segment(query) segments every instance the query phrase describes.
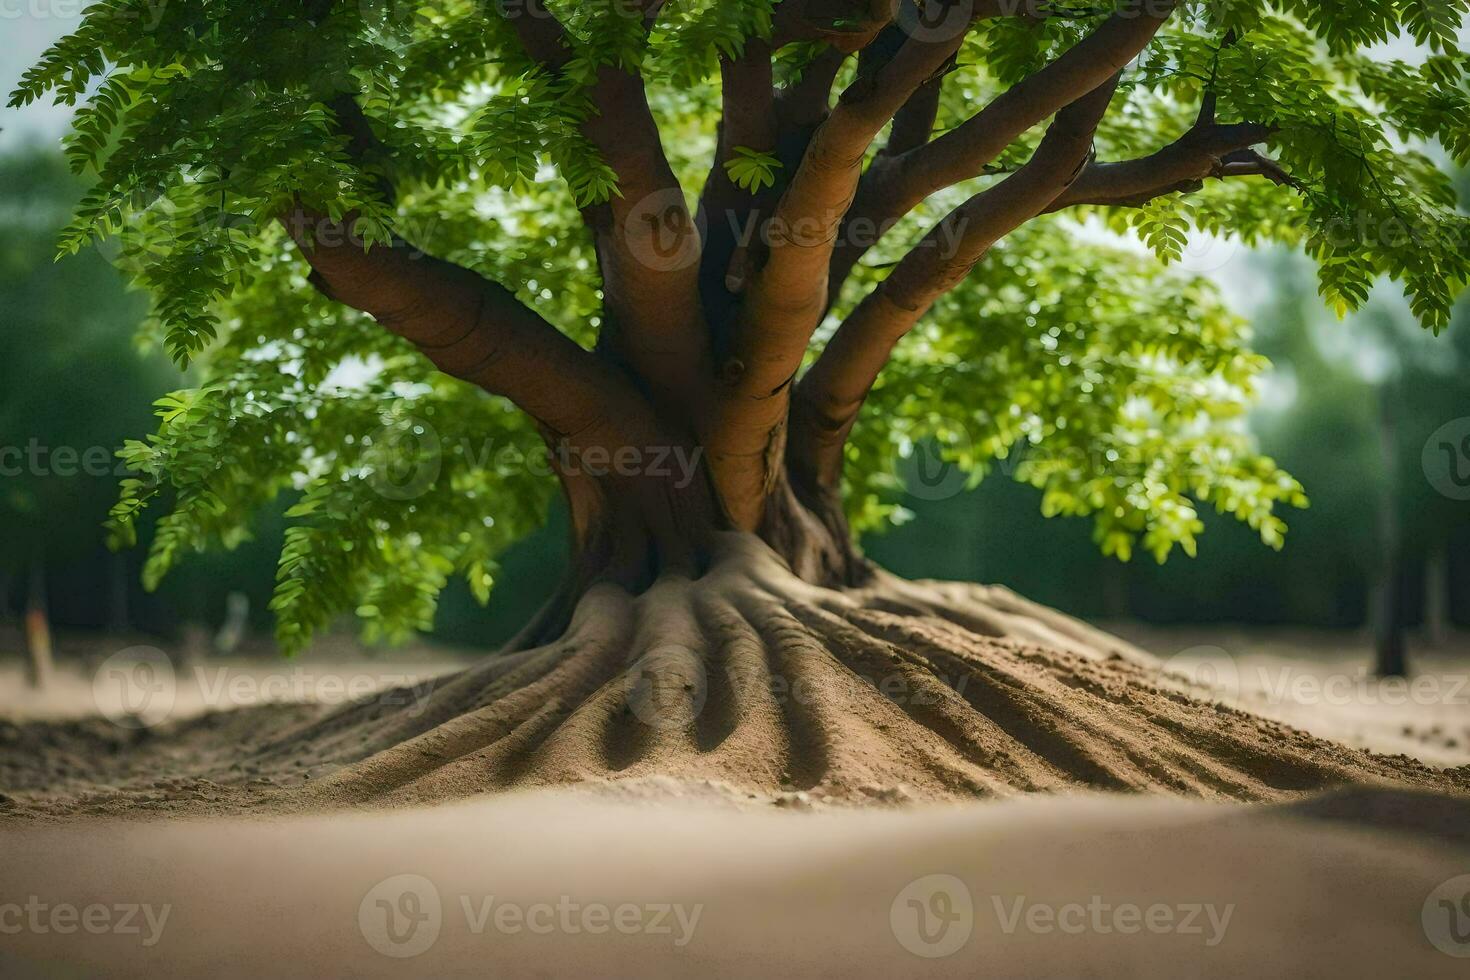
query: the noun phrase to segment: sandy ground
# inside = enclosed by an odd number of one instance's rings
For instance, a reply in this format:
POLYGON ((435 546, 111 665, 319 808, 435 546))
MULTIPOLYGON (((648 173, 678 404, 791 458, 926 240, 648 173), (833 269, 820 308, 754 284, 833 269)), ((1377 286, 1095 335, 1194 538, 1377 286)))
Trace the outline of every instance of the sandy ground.
POLYGON ((1410 650, 1411 678, 1379 679, 1372 676, 1371 640, 1362 633, 1283 630, 1149 628, 1135 624, 1113 624, 1110 629, 1158 656, 1167 670, 1197 682, 1223 702, 1335 741, 1383 754, 1412 756, 1434 766, 1452 767, 1470 764, 1470 634, 1457 633, 1436 649, 1416 643, 1410 650))
MULTIPOLYGON (((297 815, 0 823, 0 977, 178 976, 932 976, 1361 976, 1466 977, 1470 972, 1470 801, 1367 788, 1272 807, 1102 794, 870 809, 737 809, 719 786, 645 781, 601 789, 519 792, 418 809, 297 815)), ((1361 679, 1364 650, 1344 644, 1196 632, 1129 636, 1160 654, 1195 690, 1323 736, 1381 752, 1404 752, 1438 767, 1470 763, 1470 693, 1457 689, 1470 658, 1419 659, 1419 688, 1387 688, 1361 679)), ((464 661, 424 651, 398 662, 343 653, 293 662, 219 661, 179 674, 169 722, 211 728, 216 708, 275 701, 282 716, 312 717, 349 694, 441 675, 464 661)), ((52 720, 78 786, 92 780, 97 732, 141 733, 105 720, 115 712, 84 669, 63 669, 45 699, 29 697, 14 663, 0 667, 0 743, 21 719, 52 720)), ((232 729, 222 724, 213 739, 228 750, 232 729)))
POLYGON ((27 687, 22 638, 15 629, 0 629, 0 718, 12 722, 71 720, 92 717, 121 718, 127 711, 121 700, 126 686, 108 682, 108 667, 151 655, 169 660, 168 720, 187 720, 211 712, 270 703, 337 705, 388 688, 415 683, 460 670, 484 653, 418 643, 373 654, 346 635, 328 635, 303 657, 288 660, 279 656, 272 645, 259 639, 230 656, 208 655, 184 658, 178 648, 154 637, 83 633, 61 634, 56 641, 54 673, 43 690, 27 687))
POLYGON ((10 977, 740 976, 1465 977, 1470 936, 1457 943, 1447 915, 1469 891, 1470 853, 1466 805, 1361 795, 1314 817, 1297 808, 1240 807, 1143 797, 1033 798, 985 805, 811 814, 737 812, 702 803, 609 802, 560 791, 493 798, 425 810, 254 821, 180 821, 13 828, 0 835, 5 855, 0 931, 25 919, 20 933, 0 935, 0 973, 10 977), (1388 830, 1362 824, 1377 811, 1381 823, 1408 815, 1419 828, 1388 830))

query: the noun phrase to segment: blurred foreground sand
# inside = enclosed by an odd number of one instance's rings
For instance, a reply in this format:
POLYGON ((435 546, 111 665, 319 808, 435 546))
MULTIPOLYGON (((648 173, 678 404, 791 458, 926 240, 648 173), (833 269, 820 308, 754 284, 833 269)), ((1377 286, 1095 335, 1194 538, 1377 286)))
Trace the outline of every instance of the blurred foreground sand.
POLYGON ((1431 895, 1443 881, 1470 872, 1470 851, 1453 826, 1470 827, 1466 806, 1389 797, 1339 799, 1338 813, 1418 814, 1429 833, 1410 833, 1307 817, 1299 808, 1222 805, 1142 797, 1037 798, 949 807, 802 814, 741 812, 689 799, 671 802, 665 788, 645 799, 612 801, 561 791, 506 796, 418 810, 306 817, 12 827, 1 832, 5 902, 148 903, 155 921, 131 935, 41 932, 0 935, 0 972, 9 977, 604 976, 1369 976, 1464 977, 1468 962, 1434 948, 1430 931, 1446 942, 1431 895))

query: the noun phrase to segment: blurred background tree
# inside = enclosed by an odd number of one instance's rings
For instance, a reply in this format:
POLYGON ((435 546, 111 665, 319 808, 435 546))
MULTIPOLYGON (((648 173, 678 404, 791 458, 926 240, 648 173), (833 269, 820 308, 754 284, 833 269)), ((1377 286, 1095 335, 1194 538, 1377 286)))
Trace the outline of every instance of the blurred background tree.
POLYGON ((147 307, 141 296, 125 292, 123 280, 104 255, 91 250, 62 262, 53 261, 58 238, 83 190, 58 153, 32 146, 0 157, 0 319, 0 358, 6 382, 0 388, 0 582, 0 617, 10 619, 23 609, 33 676, 43 672, 50 620, 72 629, 167 633, 220 614, 227 590, 259 592, 261 608, 269 591, 275 553, 257 560, 250 548, 229 556, 207 556, 154 596, 144 596, 139 581, 140 554, 108 550, 102 525, 116 497, 120 465, 114 451, 154 425, 149 403, 179 381, 176 370, 156 351, 141 353, 132 340, 147 307))
MULTIPOLYGON (((1267 554, 1231 520, 1207 514, 1199 558, 1159 567, 1144 559, 1125 565, 1098 555, 1085 522, 1042 520, 1038 492, 997 475, 969 493, 939 501, 908 500, 920 519, 868 542, 869 553, 898 572, 1006 583, 1030 597, 1085 617, 1173 624, 1224 623, 1372 629, 1379 674, 1406 673, 1406 633, 1418 627, 1427 646, 1439 645, 1450 628, 1470 622, 1470 503, 1443 494, 1425 473, 1425 448, 1441 427, 1470 416, 1470 306, 1462 302, 1447 335, 1437 338, 1418 326, 1398 290, 1380 285, 1366 308, 1339 321, 1321 306, 1310 260, 1280 248, 1248 254, 1241 276, 1259 302, 1251 311, 1256 349, 1274 361, 1262 404, 1250 420, 1264 451, 1300 479, 1313 505, 1291 516, 1287 547, 1267 554)), ((1470 190, 1470 179, 1461 176, 1462 200, 1470 190)))

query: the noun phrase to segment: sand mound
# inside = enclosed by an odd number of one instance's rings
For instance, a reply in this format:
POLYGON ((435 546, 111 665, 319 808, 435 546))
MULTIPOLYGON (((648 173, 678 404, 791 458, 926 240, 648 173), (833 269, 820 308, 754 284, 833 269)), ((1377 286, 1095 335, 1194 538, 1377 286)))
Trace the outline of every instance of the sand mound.
MULTIPOLYGON (((396 691, 308 721, 279 708, 196 721, 113 752, 134 761, 116 786, 82 799, 32 778, 10 808, 51 811, 257 806, 288 809, 437 802, 485 792, 543 786, 674 785, 710 787, 735 799, 801 805, 964 799, 1086 788, 1267 801, 1343 784, 1386 784, 1462 793, 1470 791, 1470 770, 1433 770, 1411 760, 1356 751, 1186 693, 1148 658, 1121 641, 997 588, 879 578, 862 590, 833 591, 802 583, 754 539, 732 536, 720 561, 698 581, 668 577, 638 597, 609 586, 597 586, 582 600, 566 633, 552 644, 506 652, 410 697, 396 691), (153 778, 139 786, 140 753, 153 778)), ((40 728, 13 729, 8 753, 44 750, 40 728)))

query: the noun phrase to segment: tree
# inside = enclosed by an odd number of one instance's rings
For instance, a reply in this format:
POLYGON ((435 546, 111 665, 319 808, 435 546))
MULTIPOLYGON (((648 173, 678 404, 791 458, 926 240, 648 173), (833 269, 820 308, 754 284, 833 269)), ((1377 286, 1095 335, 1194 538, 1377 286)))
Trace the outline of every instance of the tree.
POLYGON ((1341 324, 1326 322, 1297 282, 1302 264, 1280 254, 1271 258, 1279 299, 1269 342, 1260 345, 1275 361, 1289 365, 1290 410, 1262 415, 1262 441, 1295 462, 1305 485, 1350 488, 1348 492, 1324 495, 1332 502, 1330 513, 1315 513, 1315 556, 1329 565, 1334 557, 1363 572, 1372 597, 1365 603, 1374 632, 1378 674, 1398 677, 1408 672, 1407 630, 1419 616, 1414 604, 1419 597, 1429 640, 1443 631, 1449 608, 1446 557, 1451 539, 1465 524, 1464 496, 1451 479, 1460 457, 1450 460, 1440 453, 1466 423, 1461 422, 1470 388, 1465 379, 1466 319, 1458 315, 1443 338, 1430 337, 1417 327, 1401 302, 1386 289, 1376 293, 1364 310, 1341 324), (1372 529, 1358 538, 1340 534, 1343 526, 1372 529), (1423 569, 1422 586, 1414 581, 1414 569, 1423 569))
MULTIPOLYGON (((6 330, 0 336, 0 360, 6 365, 7 382, 0 396, 0 525, 6 545, 0 552, 0 585, 13 580, 25 591, 25 627, 32 660, 31 677, 39 683, 50 672, 50 634, 47 579, 55 580, 66 565, 105 556, 99 525, 116 495, 116 446, 148 421, 147 401, 151 394, 163 390, 168 365, 149 362, 132 349, 129 333, 142 314, 142 304, 125 294, 119 275, 93 251, 67 263, 51 264, 45 258, 82 192, 80 182, 68 172, 60 154, 33 148, 0 158, 0 182, 18 205, 0 211, 0 294, 6 330)), ((0 588, 0 607, 10 605, 9 587, 0 588)))
POLYGON ((155 297, 154 331, 177 360, 203 359, 209 380, 163 401, 159 432, 126 452, 136 470, 112 518, 121 538, 151 500, 170 500, 145 573, 154 582, 183 553, 239 534, 250 512, 287 489, 304 491, 283 549, 274 604, 282 643, 293 649, 347 609, 388 635, 431 625, 436 595, 452 573, 485 594, 499 550, 540 522, 556 483, 568 504, 574 560, 566 584, 503 655, 451 685, 424 715, 376 722, 353 749, 352 778, 375 790, 445 781, 481 754, 508 781, 530 751, 598 735, 614 770, 710 739, 748 768, 786 765, 737 753, 737 721, 774 703, 732 683, 778 676, 825 685, 897 677, 915 693, 896 720, 855 690, 839 713, 788 704, 785 725, 825 749, 793 782, 840 781, 884 764, 844 757, 844 733, 862 725, 897 760, 969 758, 954 780, 977 790, 1008 777, 984 735, 998 727, 1033 748, 1059 725, 1094 725, 1123 749, 1106 759, 1078 758, 1066 777, 1112 785, 1202 785, 1186 760, 1152 771, 1125 700, 1104 712, 1071 686, 1031 677, 985 635, 1028 639, 1097 658, 1117 646, 1085 627, 999 590, 903 583, 856 553, 852 531, 896 517, 894 464, 927 439, 976 476, 999 459, 1043 491, 1047 513, 1092 515, 1105 553, 1194 551, 1198 503, 1230 511, 1278 547, 1285 527, 1275 507, 1305 502, 1295 481, 1253 450, 1239 421, 1264 362, 1207 284, 1164 271, 1193 229, 1306 245, 1320 260, 1327 303, 1350 310, 1385 273, 1402 281, 1422 322, 1438 330, 1470 268, 1448 178, 1403 140, 1439 139, 1461 160, 1470 156, 1465 57, 1454 44, 1465 1, 1365 0, 1346 8, 1320 0, 1121 0, 1111 10, 1009 0, 542 3, 203 0, 157 8, 141 0, 104 0, 24 78, 13 99, 83 100, 67 152, 98 178, 63 246, 114 233, 135 276, 155 297), (1403 31, 1433 52, 1421 65, 1372 61, 1364 48, 1403 31), (1141 238, 1153 259, 1078 233, 1083 217, 1141 238), (964 691, 977 658, 1012 682, 964 691), (615 734, 641 703, 665 723, 615 734), (425 762, 409 736, 458 761, 425 762))

